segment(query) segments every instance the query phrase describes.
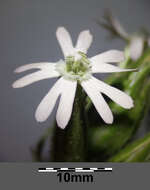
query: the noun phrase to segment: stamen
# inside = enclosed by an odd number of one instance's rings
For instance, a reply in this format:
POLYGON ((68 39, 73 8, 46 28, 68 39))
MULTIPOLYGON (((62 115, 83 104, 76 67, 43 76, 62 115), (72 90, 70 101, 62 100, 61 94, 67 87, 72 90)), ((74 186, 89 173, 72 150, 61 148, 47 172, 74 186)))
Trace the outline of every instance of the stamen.
POLYGON ((77 59, 76 61, 74 56, 70 56, 66 57, 65 62, 63 62, 63 65, 59 63, 59 65, 57 64, 56 70, 63 76, 66 78, 70 79, 71 80, 75 80, 80 81, 89 79, 91 75, 91 69, 90 62, 87 57, 86 54, 82 53, 83 52, 78 52, 81 56, 81 57, 78 61, 77 59))

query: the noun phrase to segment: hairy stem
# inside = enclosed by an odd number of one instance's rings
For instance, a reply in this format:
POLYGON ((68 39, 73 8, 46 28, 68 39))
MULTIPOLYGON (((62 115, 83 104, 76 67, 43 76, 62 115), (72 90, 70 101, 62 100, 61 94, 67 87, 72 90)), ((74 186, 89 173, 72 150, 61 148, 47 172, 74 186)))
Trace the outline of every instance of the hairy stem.
POLYGON ((70 122, 69 123, 65 129, 63 130, 57 127, 57 124, 55 124, 55 130, 53 138, 53 152, 52 150, 53 161, 70 162, 76 162, 85 161, 85 154, 86 150, 85 145, 86 138, 85 134, 85 127, 83 111, 84 98, 84 94, 82 90, 80 85, 78 85, 76 95, 74 102, 73 110, 70 122))

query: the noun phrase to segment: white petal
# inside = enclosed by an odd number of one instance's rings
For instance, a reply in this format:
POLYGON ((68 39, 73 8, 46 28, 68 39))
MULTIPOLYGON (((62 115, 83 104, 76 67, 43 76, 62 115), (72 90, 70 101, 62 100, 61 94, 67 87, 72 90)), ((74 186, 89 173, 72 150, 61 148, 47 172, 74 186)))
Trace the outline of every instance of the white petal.
POLYGON ((131 58, 134 60, 137 60, 142 54, 142 53, 144 46, 144 39, 142 37, 134 36, 136 37, 132 37, 131 40, 129 48, 131 58))
POLYGON ((63 27, 58 27, 57 31, 56 32, 56 36, 59 43, 61 47, 63 53, 65 57, 70 55, 74 55, 75 50, 74 49, 70 35, 67 30, 63 27))
POLYGON ((113 116, 111 111, 108 105, 104 99, 100 92, 98 92, 98 88, 97 87, 92 85, 93 83, 92 84, 92 79, 90 79, 86 81, 83 81, 81 84, 85 91, 92 101, 97 111, 101 116, 104 121, 109 124, 111 124, 113 121, 113 116))
POLYGON ((51 78, 60 76, 58 75, 60 74, 55 71, 50 72, 52 71, 50 70, 41 70, 43 71, 38 71, 23 77, 20 79, 19 79, 12 84, 12 87, 15 88, 19 88, 29 85, 33 83, 41 80, 51 78))
POLYGON ((105 94, 115 102, 124 108, 129 109, 133 107, 133 101, 131 97, 125 93, 120 90, 105 83, 101 81, 96 79, 97 78, 92 77, 92 82, 91 82, 96 89, 97 87, 99 91, 105 94))
POLYGON ((128 33, 127 33, 120 23, 117 19, 113 17, 112 19, 112 23, 114 27, 120 35, 121 36, 125 38, 126 39, 130 38, 129 37, 128 33))
POLYGON ((52 111, 61 92, 62 88, 62 84, 63 78, 60 78, 54 85, 47 94, 42 100, 38 107, 37 108, 36 112, 35 113, 35 117, 38 122, 42 122, 46 120, 48 118, 52 111))
POLYGON ((86 54, 88 49, 89 49, 90 46, 92 42, 93 38, 94 37, 90 34, 89 30, 84 30, 86 31, 82 31, 79 35, 76 46, 76 50, 79 51, 80 51, 86 54))
POLYGON ((53 71, 56 64, 47 62, 42 62, 40 63, 35 63, 24 65, 19 67, 13 72, 18 73, 19 73, 32 69, 45 69, 43 68, 48 69, 53 69, 53 71))
POLYGON ((93 63, 95 64, 92 64, 92 73, 106 73, 121 72, 136 71, 138 70, 136 69, 123 69, 113 65, 105 63, 101 64, 97 63, 93 63))
POLYGON ((124 61, 125 57, 124 58, 124 53, 122 51, 114 50, 110 50, 108 51, 107 51, 103 53, 97 55, 91 58, 90 59, 91 62, 94 63, 100 63, 98 64, 102 63, 106 63, 113 62, 113 63, 120 62, 124 61))
POLYGON ((148 45, 150 48, 150 38, 148 38, 148 45))
POLYGON ((77 83, 76 81, 71 81, 63 79, 62 84, 63 89, 62 92, 58 108, 56 116, 57 123, 60 128, 64 129, 68 123, 70 119, 72 112, 73 106, 75 95, 77 83))

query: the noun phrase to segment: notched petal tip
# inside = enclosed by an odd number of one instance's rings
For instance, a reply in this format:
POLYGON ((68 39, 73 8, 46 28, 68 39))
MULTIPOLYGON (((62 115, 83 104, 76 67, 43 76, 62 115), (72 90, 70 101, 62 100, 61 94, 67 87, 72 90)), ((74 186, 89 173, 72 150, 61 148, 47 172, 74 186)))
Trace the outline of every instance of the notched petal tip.
POLYGON ((64 26, 60 26, 56 28, 58 29, 56 30, 65 29, 65 27, 64 26))
POLYGON ((113 123, 113 119, 111 120, 106 122, 105 120, 105 122, 108 124, 112 124, 113 123))
POLYGON ((65 128, 67 125, 69 123, 62 120, 59 120, 62 118, 58 118, 56 115, 56 119, 58 127, 62 129, 66 129, 65 128))
POLYGON ((109 118, 108 117, 107 121, 104 121, 108 124, 112 124, 114 120, 113 114, 111 114, 109 118))
POLYGON ((57 35, 67 30, 66 29, 64 26, 59 26, 56 31, 56 35, 57 35))
POLYGON ((62 123, 57 121, 57 124, 59 128, 64 129, 66 128, 67 124, 62 124, 62 123))
POLYGON ((77 51, 80 51, 86 54, 87 52, 87 51, 91 45, 92 41, 93 41, 93 37, 89 30, 84 30, 79 33, 79 34, 75 48, 77 51))
POLYGON ((58 41, 64 55, 64 57, 71 55, 75 54, 74 53, 74 48, 73 46, 71 37, 69 33, 65 27, 61 26, 57 28, 56 33, 56 37, 58 41))
MULTIPOLYGON (((24 65, 19 67, 14 70, 14 73, 20 73, 28 70, 31 69, 32 69, 32 67, 30 68, 31 67, 29 66, 33 64, 28 64, 29 65, 24 65)), ((35 65, 36 65, 36 64, 35 63, 35 65)), ((35 68, 36 68, 36 67, 35 66, 35 68)))
POLYGON ((85 31, 81 31, 86 35, 88 35, 93 38, 93 36, 90 31, 91 30, 83 30, 85 31))
POLYGON ((90 30, 87 30, 87 36, 88 34, 91 39, 91 44, 93 40, 93 36, 90 31, 90 30))
POLYGON ((20 79, 19 79, 13 83, 12 86, 14 88, 21 88, 26 86, 24 82, 20 82, 20 79))
POLYGON ((140 70, 137 68, 135 69, 124 69, 121 71, 119 72, 138 72, 140 70))
POLYGON ((150 48, 150 38, 148 38, 148 45, 150 48))
POLYGON ((16 80, 12 85, 12 88, 20 88, 20 86, 16 80))
POLYGON ((18 69, 17 67, 14 71, 14 73, 19 73, 20 71, 20 66, 18 69))
POLYGON ((106 118, 102 117, 103 121, 107 124, 111 125, 113 123, 114 119, 113 114, 110 116, 108 117, 110 118, 106 118))
POLYGON ((25 69, 29 67, 30 67, 31 64, 27 64, 29 65, 24 65, 16 68, 14 71, 14 73, 20 73, 25 71, 29 69, 25 69))
POLYGON ((134 102, 132 98, 130 97, 128 98, 130 98, 127 103, 125 107, 123 108, 127 109, 130 109, 134 107, 134 102))
POLYGON ((131 71, 136 72, 140 71, 139 70, 137 67, 136 69, 132 69, 131 71))
POLYGON ((35 113, 35 118, 37 122, 42 123, 42 122, 46 121, 47 118, 44 117, 38 114, 37 110, 35 113))
POLYGON ((90 31, 91 30, 86 30, 82 32, 85 32, 84 34, 85 34, 86 37, 87 35, 87 39, 88 37, 91 44, 93 40, 93 36, 90 31))

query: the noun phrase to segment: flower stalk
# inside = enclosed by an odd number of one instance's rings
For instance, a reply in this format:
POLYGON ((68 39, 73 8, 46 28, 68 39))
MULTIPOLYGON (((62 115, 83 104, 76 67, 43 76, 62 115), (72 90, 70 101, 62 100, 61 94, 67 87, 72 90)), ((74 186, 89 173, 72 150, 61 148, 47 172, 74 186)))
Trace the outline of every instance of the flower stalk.
POLYGON ((58 162, 56 161, 71 162, 84 162, 86 158, 86 130, 84 120, 83 110, 84 100, 85 95, 80 85, 78 83, 77 87, 77 91, 76 96, 74 102, 73 110, 72 114, 71 119, 67 126, 64 130, 58 128, 57 123, 55 126, 55 130, 52 142, 53 142, 53 151, 51 152, 52 160, 58 162))

